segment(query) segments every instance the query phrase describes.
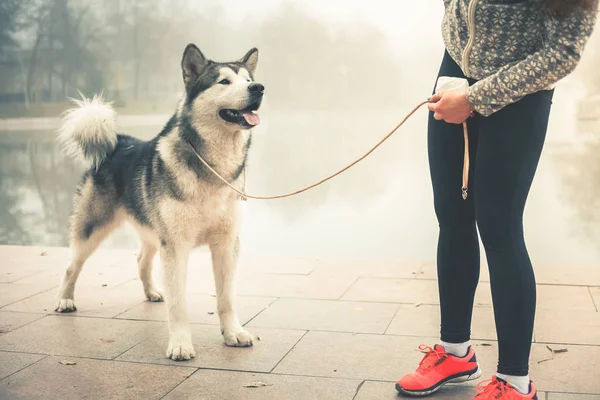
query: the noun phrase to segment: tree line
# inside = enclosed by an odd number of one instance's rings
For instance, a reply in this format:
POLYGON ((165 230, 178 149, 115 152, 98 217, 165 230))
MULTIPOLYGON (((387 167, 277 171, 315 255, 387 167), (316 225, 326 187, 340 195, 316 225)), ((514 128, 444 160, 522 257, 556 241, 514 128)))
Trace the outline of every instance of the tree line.
POLYGON ((179 67, 182 51, 187 43, 194 42, 211 58, 218 60, 238 59, 252 46, 260 49, 260 77, 267 87, 272 107, 309 108, 361 108, 387 104, 398 96, 393 94, 401 85, 401 67, 390 55, 385 36, 373 26, 354 23, 346 32, 333 33, 327 25, 288 2, 272 15, 256 23, 251 19, 235 25, 227 22, 222 8, 214 3, 177 0, 4 0, 0 4, 0 100, 32 103, 62 101, 69 97, 103 91, 107 97, 118 101, 174 98, 182 88, 179 67))

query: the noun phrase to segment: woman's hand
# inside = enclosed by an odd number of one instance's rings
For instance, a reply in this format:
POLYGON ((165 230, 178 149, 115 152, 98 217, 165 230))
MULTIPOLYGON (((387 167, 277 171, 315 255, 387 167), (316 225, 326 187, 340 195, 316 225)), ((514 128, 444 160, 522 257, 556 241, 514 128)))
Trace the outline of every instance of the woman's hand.
POLYGON ((457 91, 448 91, 432 96, 428 105, 429 110, 434 112, 434 118, 437 120, 443 120, 448 123, 460 124, 467 120, 472 114, 474 110, 464 93, 457 91))

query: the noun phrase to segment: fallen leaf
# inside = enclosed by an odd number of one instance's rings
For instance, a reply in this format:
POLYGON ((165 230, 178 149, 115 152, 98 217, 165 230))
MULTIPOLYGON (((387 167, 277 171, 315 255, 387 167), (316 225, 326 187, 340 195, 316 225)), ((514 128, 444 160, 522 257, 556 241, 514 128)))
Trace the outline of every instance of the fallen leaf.
POLYGON ((100 339, 105 343, 111 343, 115 341, 114 339, 100 339))
POLYGON ((417 308, 423 305, 423 303, 419 303, 415 304, 415 307, 417 308))
POLYGON ((480 343, 482 344, 477 344, 477 346, 487 347, 491 347, 492 345, 488 343, 480 343))
POLYGON ((40 256, 47 256, 47 252, 46 251, 42 251, 40 254, 40 256))
POLYGON ((272 386, 275 384, 269 384, 262 382, 254 382, 252 383, 251 383, 243 385, 243 387, 250 388, 255 388, 267 386, 272 386))
POLYGON ((260 335, 257 335, 256 337, 259 342, 261 339, 260 335))
POLYGON ((63 365, 76 365, 76 362, 65 360, 58 362, 63 365))
POLYGON ((214 315, 215 313, 211 311, 210 311, 206 314, 210 315, 214 315))
POLYGON ((102 284, 102 287, 106 287, 109 285, 106 284, 102 284))
POLYGON ((568 349, 566 348, 559 348, 555 349, 547 345, 548 350, 550 351, 554 354, 559 353, 564 353, 568 352, 568 349))

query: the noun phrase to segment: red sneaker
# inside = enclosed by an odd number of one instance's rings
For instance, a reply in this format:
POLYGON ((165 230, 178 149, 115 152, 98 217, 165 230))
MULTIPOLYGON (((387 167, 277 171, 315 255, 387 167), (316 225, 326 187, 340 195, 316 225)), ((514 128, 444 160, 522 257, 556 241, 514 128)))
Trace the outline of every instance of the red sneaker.
POLYGON ((527 395, 522 394, 513 386, 509 383, 495 376, 490 380, 481 382, 475 390, 476 395, 473 399, 482 400, 538 400, 536 388, 530 380, 530 391, 527 395))
POLYGON ((399 380, 396 384, 397 391, 403 394, 414 396, 424 396, 429 395, 435 392, 442 386, 447 383, 458 383, 476 379, 481 376, 481 371, 477 362, 474 350, 470 347, 465 357, 457 357, 447 353, 442 346, 437 345, 433 348, 424 345, 420 345, 419 350, 427 352, 416 371, 406 375, 399 380))

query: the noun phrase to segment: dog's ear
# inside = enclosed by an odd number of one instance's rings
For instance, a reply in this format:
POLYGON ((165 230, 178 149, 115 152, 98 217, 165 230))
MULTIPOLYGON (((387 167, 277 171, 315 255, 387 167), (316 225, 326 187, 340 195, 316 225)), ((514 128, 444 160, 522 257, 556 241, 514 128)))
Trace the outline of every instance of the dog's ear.
POLYGON ((249 72, 253 75, 255 72, 258 60, 258 49, 256 48, 251 48, 253 49, 249 50, 243 58, 239 60, 239 62, 245 65, 249 72))
POLYGON ((186 86, 191 82, 195 81, 195 80, 202 72, 207 65, 208 61, 196 45, 192 44, 188 44, 185 48, 181 63, 182 73, 184 82, 186 86))

